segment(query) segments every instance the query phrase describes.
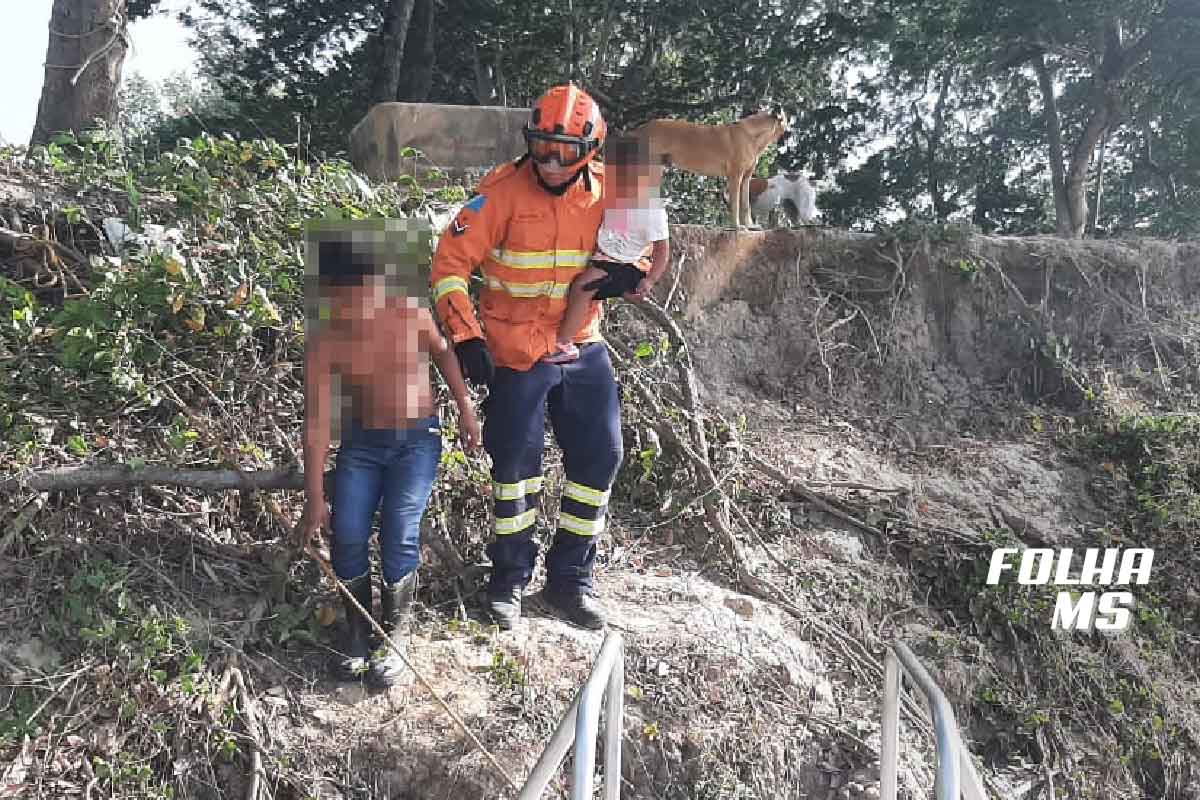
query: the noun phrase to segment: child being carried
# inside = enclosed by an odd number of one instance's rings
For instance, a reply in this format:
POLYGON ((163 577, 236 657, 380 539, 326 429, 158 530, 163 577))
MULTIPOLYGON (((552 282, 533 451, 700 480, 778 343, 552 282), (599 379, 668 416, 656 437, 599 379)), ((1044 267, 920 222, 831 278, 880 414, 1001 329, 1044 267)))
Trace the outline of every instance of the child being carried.
POLYGON ((645 144, 631 137, 611 138, 605 148, 605 192, 607 205, 597 239, 597 247, 585 271, 574 280, 570 289, 567 309, 556 338, 556 350, 541 359, 548 363, 566 363, 579 358, 573 339, 585 322, 592 302, 614 297, 628 296, 632 300, 644 300, 667 271, 669 264, 669 242, 668 219, 659 194, 663 167, 650 164, 645 144))

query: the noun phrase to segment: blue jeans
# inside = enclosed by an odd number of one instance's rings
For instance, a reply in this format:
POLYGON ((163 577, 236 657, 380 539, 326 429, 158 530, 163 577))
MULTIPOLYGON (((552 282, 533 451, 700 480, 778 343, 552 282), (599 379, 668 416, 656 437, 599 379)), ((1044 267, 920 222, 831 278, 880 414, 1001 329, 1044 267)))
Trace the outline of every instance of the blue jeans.
POLYGON ((374 516, 382 501, 380 549, 384 580, 392 584, 417 568, 420 562, 420 526, 436 477, 442 450, 439 418, 435 415, 415 422, 409 429, 362 429, 356 421, 351 421, 337 455, 331 516, 332 539, 332 565, 339 578, 347 580, 366 574, 369 569, 369 544, 374 516))

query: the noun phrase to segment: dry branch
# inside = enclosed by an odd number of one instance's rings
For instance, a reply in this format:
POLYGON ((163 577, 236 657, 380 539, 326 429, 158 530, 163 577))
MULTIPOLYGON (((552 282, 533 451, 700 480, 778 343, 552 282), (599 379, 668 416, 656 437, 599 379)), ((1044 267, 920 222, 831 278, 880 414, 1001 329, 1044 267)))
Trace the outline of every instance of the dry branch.
POLYGON ((748 458, 758 471, 783 485, 787 491, 804 499, 830 515, 875 536, 880 536, 880 531, 876 528, 861 520, 836 508, 825 498, 803 485, 799 480, 789 477, 781 470, 753 453, 748 453, 748 458))
POLYGON ((246 684, 241 670, 234 665, 231 672, 240 700, 240 705, 245 721, 245 726, 251 742, 252 772, 246 795, 246 800, 258 800, 262 785, 262 780, 265 774, 262 756, 262 734, 257 715, 255 701, 246 684))
POLYGON ((232 469, 183 469, 161 466, 148 466, 134 469, 126 464, 106 467, 63 468, 0 479, 0 494, 26 489, 40 492, 119 487, 159 485, 171 485, 215 491, 235 489, 252 490, 300 490, 304 488, 303 473, 291 467, 269 470, 243 471, 232 469))
POLYGON ((31 245, 38 245, 56 251, 58 256, 65 256, 69 258, 78 266, 85 267, 89 265, 88 259, 76 249, 50 238, 42 238, 29 234, 0 227, 0 242, 8 244, 15 249, 22 248, 31 245))
POLYGON ((0 556, 4 555, 15 541, 31 523, 33 519, 42 508, 48 498, 48 492, 40 492, 27 502, 19 513, 18 512, 0 542, 0 556))

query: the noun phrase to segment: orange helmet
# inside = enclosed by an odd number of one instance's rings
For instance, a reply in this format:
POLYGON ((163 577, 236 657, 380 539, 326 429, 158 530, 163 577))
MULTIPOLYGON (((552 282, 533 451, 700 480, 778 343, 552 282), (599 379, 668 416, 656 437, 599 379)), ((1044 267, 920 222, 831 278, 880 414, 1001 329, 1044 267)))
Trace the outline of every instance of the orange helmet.
POLYGON ((594 158, 606 136, 606 125, 598 105, 592 97, 572 83, 550 88, 534 105, 529 124, 523 129, 529 155, 535 162, 544 164, 556 159, 563 167, 580 166, 594 158))

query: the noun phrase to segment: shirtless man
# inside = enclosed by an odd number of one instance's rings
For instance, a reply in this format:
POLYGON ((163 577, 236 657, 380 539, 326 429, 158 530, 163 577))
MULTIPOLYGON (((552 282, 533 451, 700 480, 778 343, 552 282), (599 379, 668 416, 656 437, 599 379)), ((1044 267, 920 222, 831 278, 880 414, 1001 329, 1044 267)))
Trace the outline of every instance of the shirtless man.
MULTIPOLYGON (((319 533, 332 533, 331 561, 335 572, 363 608, 373 608, 368 549, 374 515, 382 502, 380 549, 382 566, 381 627, 397 645, 404 646, 420 557, 420 523, 432 490, 442 450, 441 430, 431 391, 428 366, 431 357, 447 381, 459 409, 460 436, 464 446, 474 451, 480 440, 480 429, 458 362, 427 311, 414 297, 387 298, 384 274, 377 259, 347 237, 317 243, 318 285, 328 306, 327 322, 308 336, 306 349, 304 462, 307 500, 303 530, 305 541, 320 546, 319 533), (323 485, 324 466, 331 439, 331 381, 335 371, 352 400, 353 412, 344 427, 335 469, 333 511, 327 509, 323 485)), ((384 646, 372 653, 367 622, 345 598, 347 626, 333 663, 334 675, 346 681, 364 676, 371 685, 382 688, 393 685, 403 670, 403 661, 384 646)))

